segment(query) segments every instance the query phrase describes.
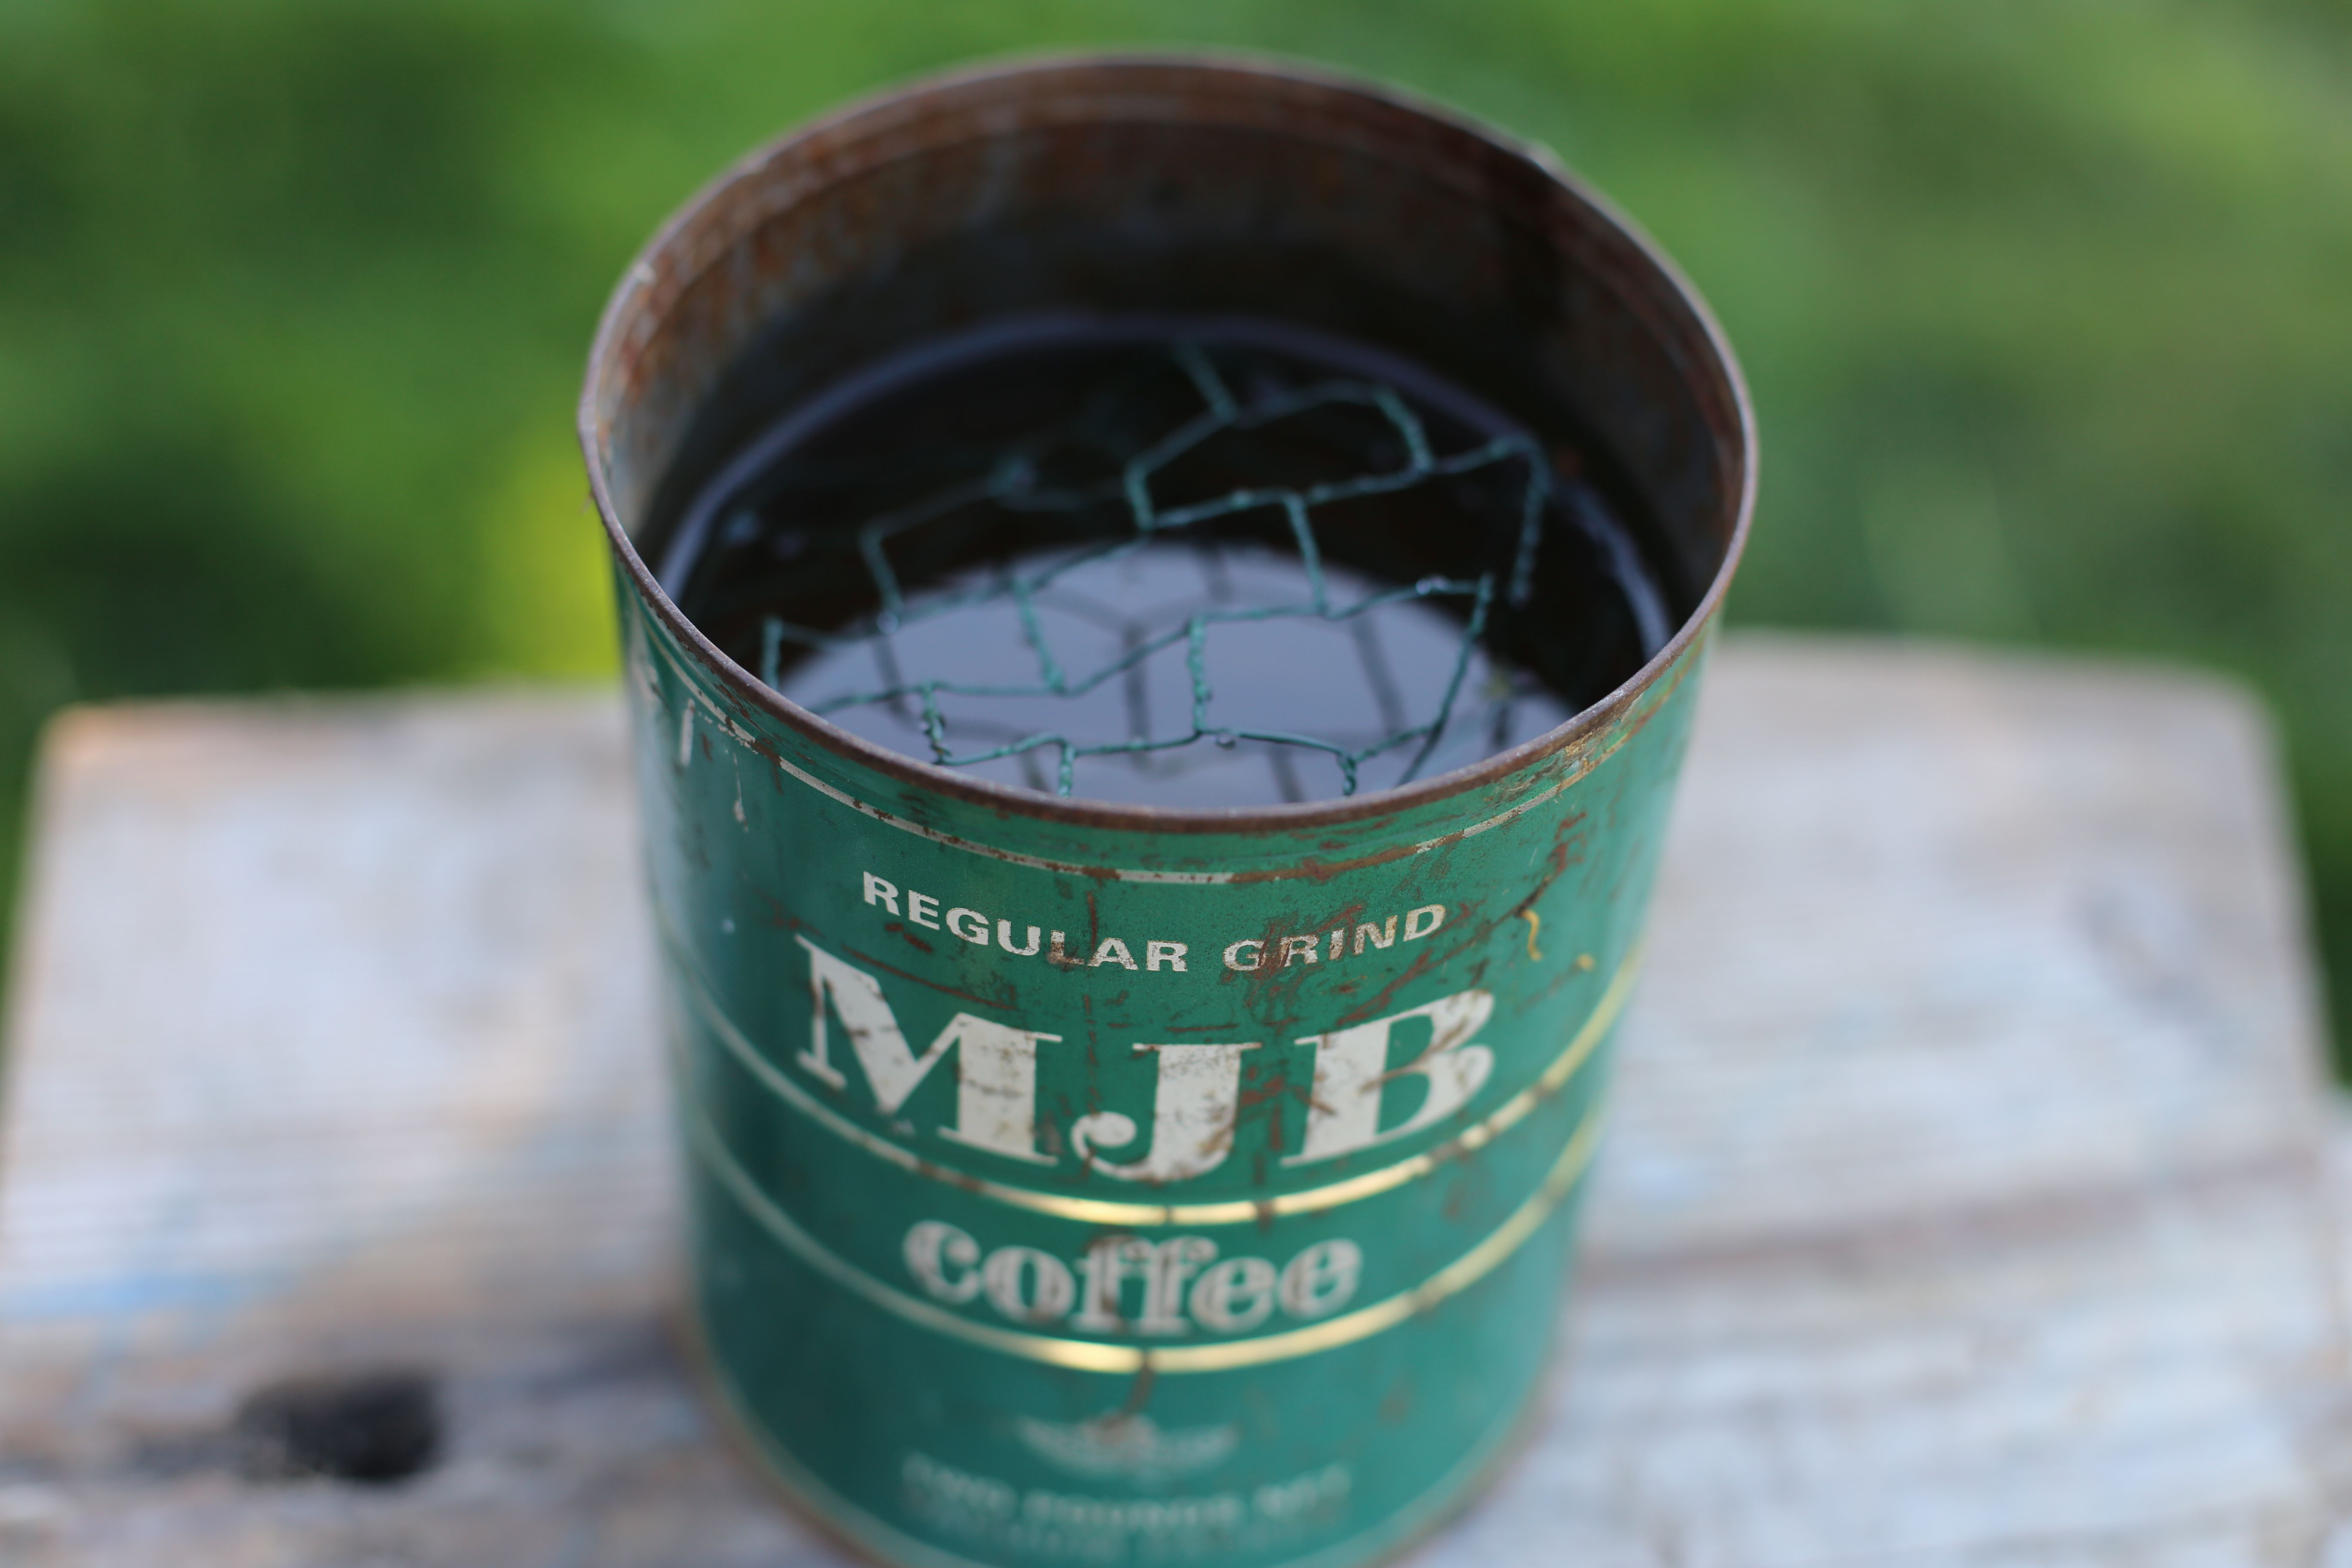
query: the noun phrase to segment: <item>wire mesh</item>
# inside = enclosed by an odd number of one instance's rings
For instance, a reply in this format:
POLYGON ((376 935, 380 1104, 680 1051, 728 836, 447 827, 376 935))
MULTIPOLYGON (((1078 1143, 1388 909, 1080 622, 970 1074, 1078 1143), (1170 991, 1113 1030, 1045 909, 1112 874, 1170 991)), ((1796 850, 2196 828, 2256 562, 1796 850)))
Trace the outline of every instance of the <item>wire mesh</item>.
MULTIPOLYGON (((1032 787, 1075 795, 1079 765, 1092 758, 1168 775, 1176 754, 1202 749, 1264 753, 1283 799, 1308 797, 1297 762, 1309 754, 1336 768, 1339 795, 1412 782, 1442 752, 1452 766, 1565 720, 1570 710, 1482 645, 1498 605, 1526 605, 1556 489, 1549 462, 1528 436, 1509 431, 1450 452, 1434 450, 1426 422, 1399 388, 1371 376, 1333 375, 1242 395, 1201 342, 1177 342, 1158 352, 1180 372, 1198 408, 1123 456, 1105 477, 1079 485, 1054 482, 1046 460, 1057 446, 1094 438, 1118 388, 1101 389, 1076 418, 1013 441, 976 473, 857 524, 856 545, 879 608, 846 627, 826 631, 769 614, 760 623, 759 676, 769 685, 837 722, 892 715, 911 751, 943 767, 973 770, 1011 760, 1032 787), (1510 547, 1489 571, 1386 584, 1329 561, 1318 516, 1359 498, 1402 494, 1487 469, 1517 476, 1510 547), (1182 505, 1163 502, 1154 483, 1204 445, 1348 405, 1377 418, 1400 460, 1335 479, 1244 484, 1182 505), (1121 514, 1117 532, 1074 546, 1035 550, 911 591, 892 562, 891 542, 952 512, 976 506, 1017 517, 1064 517, 1108 506, 1121 514), (1222 684, 1213 670, 1213 647, 1237 642, 1265 652, 1267 634, 1312 627, 1343 637, 1355 666, 1354 702, 1334 700, 1328 679, 1236 704, 1231 665, 1222 684), (970 656, 973 616, 1010 624, 1023 652, 1016 672, 970 656), (1254 512, 1275 519, 1282 552, 1212 537, 1212 525, 1254 512), (1136 606, 1167 585, 1176 555, 1191 574, 1172 605, 1136 606), (1174 661, 1173 701, 1146 676, 1174 661), (1172 706, 1181 716, 1163 727, 1152 719, 1172 706), (1434 678, 1400 679, 1401 666, 1434 678)), ((1305 662, 1328 673, 1329 650, 1305 662)))

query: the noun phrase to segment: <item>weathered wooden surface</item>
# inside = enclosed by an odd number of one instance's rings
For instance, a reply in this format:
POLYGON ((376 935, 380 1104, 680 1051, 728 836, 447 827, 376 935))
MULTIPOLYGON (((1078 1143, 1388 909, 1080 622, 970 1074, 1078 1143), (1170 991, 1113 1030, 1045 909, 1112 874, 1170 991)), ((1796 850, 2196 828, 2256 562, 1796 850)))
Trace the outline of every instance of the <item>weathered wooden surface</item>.
MULTIPOLYGON (((1689 1568, 1778 1564, 2352 1564, 2352 1410, 2309 982, 2265 738, 2233 695, 2200 681, 2130 671, 1780 640, 1735 644, 1717 664, 1682 805, 1551 1413, 1496 1492, 1423 1551, 1430 1564, 1689 1568)), ((317 704, 198 705, 76 714, 52 737, 17 959, 0 1196, 0 1563, 34 1568, 340 1568, 394 1563, 688 1568, 835 1562, 717 1445, 667 1337, 671 1194, 617 721, 605 698, 496 695, 317 704), (288 1374, 393 1366, 432 1373, 447 1419, 444 1458, 399 1486, 246 1479, 225 1428, 248 1390, 288 1374)))

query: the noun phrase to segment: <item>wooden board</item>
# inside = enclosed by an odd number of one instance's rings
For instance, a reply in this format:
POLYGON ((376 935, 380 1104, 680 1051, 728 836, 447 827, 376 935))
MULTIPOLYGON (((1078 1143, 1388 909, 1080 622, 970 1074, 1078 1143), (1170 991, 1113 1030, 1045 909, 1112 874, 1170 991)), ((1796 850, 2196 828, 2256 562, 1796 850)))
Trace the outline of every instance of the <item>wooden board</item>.
MULTIPOLYGON (((1421 1552, 1427 1564, 1687 1568, 1811 1564, 2352 1563, 2352 1415, 2311 979, 2266 733, 2237 694, 2195 677, 1778 637, 1732 643, 1712 669, 1561 1358, 1546 1419, 1498 1489, 1421 1552)), ((68 714, 49 737, 16 966, 0 1187, 0 1563, 34 1568, 317 1568, 399 1563, 705 1568, 836 1562, 719 1447, 671 1347, 673 1194, 617 712, 606 695, 501 694, 110 708, 68 714), (287 1376, 390 1369, 429 1376, 446 1418, 440 1461, 398 1486, 260 1479, 230 1425, 250 1391, 287 1376)))

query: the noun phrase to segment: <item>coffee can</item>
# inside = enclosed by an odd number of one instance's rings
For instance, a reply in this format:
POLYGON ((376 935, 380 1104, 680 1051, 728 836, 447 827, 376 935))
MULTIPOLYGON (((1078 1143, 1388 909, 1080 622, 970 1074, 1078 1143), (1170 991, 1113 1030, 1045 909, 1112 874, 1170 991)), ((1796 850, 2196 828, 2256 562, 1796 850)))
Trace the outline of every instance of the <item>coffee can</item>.
POLYGON ((618 286, 592 349, 579 428, 613 555, 686 1184, 691 1334, 714 1401, 767 1474, 808 1516, 891 1564, 1355 1564, 1394 1552, 1469 1498, 1530 1420, 1563 1313, 1580 1196, 1601 1142, 1611 1040, 1640 972, 1643 921, 1707 643, 1748 525, 1752 424, 1738 368, 1705 309, 1658 251, 1539 149, 1392 90, 1284 62, 1125 55, 1033 60, 945 77, 871 99, 793 132, 723 174, 661 230, 618 286), (655 542, 747 433, 907 344, 1038 310, 1243 311, 1380 344, 1510 405, 1572 419, 1646 505, 1678 608, 1639 670, 1559 729, 1438 777, 1345 797, 1239 810, 1122 805, 993 784, 876 746, 783 698, 688 621, 659 578, 655 542))

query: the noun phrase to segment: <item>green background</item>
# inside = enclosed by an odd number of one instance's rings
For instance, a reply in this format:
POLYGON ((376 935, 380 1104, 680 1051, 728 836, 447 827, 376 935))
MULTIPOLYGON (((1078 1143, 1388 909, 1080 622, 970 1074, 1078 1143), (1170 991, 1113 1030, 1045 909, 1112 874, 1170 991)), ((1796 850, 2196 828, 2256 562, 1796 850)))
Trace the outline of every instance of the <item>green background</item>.
POLYGON ((1752 375, 1767 452, 1759 527, 1731 618, 2147 654, 2237 672, 2282 716, 2336 995, 2352 998, 2352 18, 2344 5, 1840 0, 1447 0, 1447 4, 1079 0, 1005 3, 465 0, 8 0, 0 6, 0 820, 14 824, 37 722, 61 702, 132 694, 608 673, 615 664, 607 592, 568 428, 577 374, 602 296, 653 225, 725 161, 841 96, 970 56, 1027 47, 1194 40, 1314 55, 1438 94, 1552 144, 1666 243, 1717 307, 1752 375))

